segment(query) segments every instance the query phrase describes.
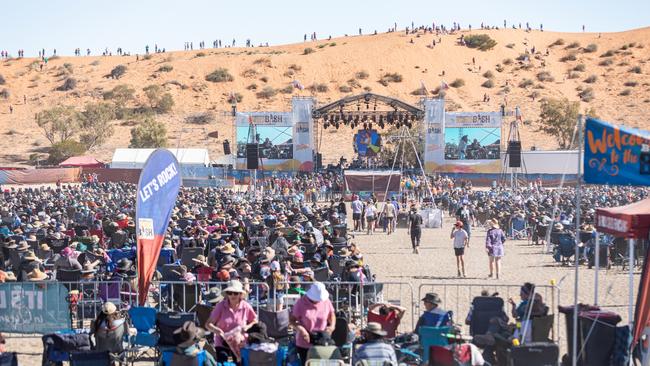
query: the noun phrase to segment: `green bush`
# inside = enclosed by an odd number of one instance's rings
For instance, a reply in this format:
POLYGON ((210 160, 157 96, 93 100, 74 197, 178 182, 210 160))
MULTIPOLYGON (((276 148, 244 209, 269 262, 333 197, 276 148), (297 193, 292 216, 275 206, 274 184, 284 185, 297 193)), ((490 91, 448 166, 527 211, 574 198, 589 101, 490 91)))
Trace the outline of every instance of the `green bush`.
POLYGON ((287 94, 292 94, 294 90, 294 86, 291 84, 288 85, 280 89, 280 93, 287 94))
POLYGON ((560 58, 560 61, 563 62, 573 61, 577 60, 575 53, 570 53, 560 58))
POLYGON ((501 64, 497 64, 495 67, 495 70, 500 73, 504 71, 505 69, 501 64))
POLYGON ((638 74, 641 74, 642 71, 640 66, 635 66, 630 69, 630 72, 638 74))
POLYGON ((580 74, 576 72, 570 72, 568 75, 568 79, 575 79, 580 78, 580 74))
POLYGON ((302 67, 296 64, 292 64, 290 65, 289 65, 288 69, 298 72, 299 71, 301 71, 302 67))
POLYGON ((537 79, 541 82, 553 82, 554 80, 553 76, 548 72, 547 71, 544 71, 540 72, 536 75, 537 79))
POLYGON ((186 117, 185 121, 190 124, 202 125, 209 124, 215 121, 215 115, 213 112, 207 111, 209 112, 204 112, 193 114, 187 117, 186 117))
POLYGON ((603 67, 609 66, 613 64, 613 60, 611 59, 605 59, 599 62, 599 66, 605 66, 603 67))
POLYGON ((530 86, 534 85, 534 84, 533 80, 529 79, 524 79, 517 85, 521 88, 526 88, 530 86))
POLYGON ((173 70, 173 66, 171 65, 162 65, 158 70, 158 72, 171 72, 173 70))
POLYGON ((560 38, 556 40, 556 41, 549 45, 549 47, 560 46, 564 45, 565 43, 565 41, 561 38, 560 38))
POLYGON ((391 82, 396 83, 402 82, 403 78, 401 74, 395 73, 387 73, 382 76, 382 77, 378 82, 383 85, 386 86, 391 82))
POLYGON ((309 47, 308 47, 303 50, 303 55, 307 55, 315 52, 315 50, 309 47))
POLYGON ((463 79, 457 78, 449 84, 451 87, 456 88, 460 88, 464 86, 465 84, 465 83, 463 79))
POLYGON ((204 52, 198 52, 195 56, 196 58, 205 57, 206 55, 206 53, 204 52))
POLYGON ((604 53, 600 55, 601 58, 610 57, 614 56, 616 52, 615 50, 609 50, 604 53))
POLYGON ((5 100, 9 99, 9 98, 11 94, 9 90, 5 88, 0 91, 0 98, 5 99, 5 100))
POLYGON ((220 82, 229 82, 234 80, 234 77, 229 73, 228 69, 224 68, 218 68, 211 73, 205 76, 206 81, 215 82, 215 83, 220 82))
POLYGON ((481 86, 487 88, 493 88, 494 86, 494 82, 490 79, 486 80, 481 86))
POLYGON ((505 65, 510 65, 514 62, 513 61, 511 58, 507 58, 505 59, 501 62, 505 65))
POLYGON ((356 73, 355 74, 355 78, 360 80, 367 79, 369 76, 368 72, 362 70, 356 73))
POLYGON ((264 99, 269 99, 273 97, 277 94, 277 90, 274 88, 270 86, 266 86, 260 91, 256 93, 257 98, 264 99))
POLYGON ((588 84, 594 83, 596 82, 598 78, 597 75, 591 75, 583 81, 586 83, 590 83, 588 84))
POLYGON ((576 65, 573 69, 573 71, 582 72, 584 72, 586 70, 586 66, 583 64, 580 64, 576 65))
POLYGON ((150 60, 154 57, 150 54, 146 54, 142 56, 143 60, 150 60))
POLYGON ((68 77, 70 78, 66 78, 66 79, 62 85, 57 88, 58 91, 69 91, 75 89, 77 85, 77 83, 76 79, 72 78, 68 77))
POLYGON ((267 76, 262 76, 259 80, 265 83, 267 83, 269 79, 268 78, 267 76))
POLYGON ((248 90, 257 90, 257 84, 253 83, 249 85, 245 88, 248 90))
POLYGON ((583 51, 586 53, 593 53, 597 51, 598 50, 598 46, 597 45, 592 43, 585 47, 583 51))
POLYGON ((4 77, 0 74, 0 85, 5 85, 6 81, 4 77))
POLYGON ((581 91, 578 95, 582 101, 586 102, 590 102, 595 98, 595 94, 592 88, 590 87, 588 87, 581 91))
POLYGON ((314 83, 309 87, 309 91, 310 90, 313 92, 323 93, 329 91, 329 89, 327 85, 323 83, 314 83))
POLYGON ((174 102, 172 95, 170 93, 166 93, 164 94, 163 94, 157 105, 156 109, 158 113, 169 113, 172 109, 175 103, 174 102))
POLYGON ((54 144, 52 146, 49 150, 48 164, 53 165, 57 165, 67 159, 73 156, 82 155, 87 151, 85 146, 81 143, 71 139, 61 141, 54 144))
POLYGON ((130 148, 154 148, 165 147, 167 143, 167 133, 166 126, 162 123, 149 116, 147 116, 144 121, 137 126, 131 129, 131 133, 130 148))
POLYGON ((472 48, 476 48, 482 51, 486 51, 491 49, 496 46, 497 42, 489 37, 489 35, 485 34, 478 34, 476 35, 469 35, 464 38, 465 43, 467 47, 472 48))
POLYGON ((627 96, 631 95, 632 91, 631 89, 626 89, 622 90, 619 94, 621 96, 627 96))
POLYGON ((117 66, 111 70, 110 75, 113 79, 118 79, 126 73, 127 67, 123 65, 119 65, 117 66))
POLYGON ((567 47, 566 45, 565 49, 572 49, 580 47, 580 43, 578 42, 574 42, 570 43, 567 47))
POLYGON ((490 79, 494 77, 494 74, 490 71, 489 70, 484 73, 483 72, 483 77, 488 78, 486 79, 490 79))
POLYGON ((349 93, 353 91, 352 87, 351 87, 347 85, 342 85, 340 86, 339 87, 339 91, 343 93, 349 93))
POLYGON ((411 95, 418 96, 423 96, 427 95, 427 91, 425 88, 421 87, 416 89, 411 92, 411 95))
POLYGON ((515 45, 514 43, 510 43, 505 46, 508 48, 512 49, 516 46, 515 45))
POLYGON ((68 74, 73 74, 74 68, 73 70, 73 65, 70 63, 64 63, 63 65, 63 69, 65 69, 68 74))

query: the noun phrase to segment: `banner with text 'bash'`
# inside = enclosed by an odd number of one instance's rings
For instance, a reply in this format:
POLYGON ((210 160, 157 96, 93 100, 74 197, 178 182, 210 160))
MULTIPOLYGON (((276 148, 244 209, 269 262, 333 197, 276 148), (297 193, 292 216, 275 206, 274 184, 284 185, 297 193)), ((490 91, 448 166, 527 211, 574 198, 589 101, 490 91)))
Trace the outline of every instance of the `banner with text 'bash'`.
POLYGON ((165 149, 158 149, 150 155, 141 172, 138 187, 136 213, 137 250, 138 272, 138 288, 140 305, 144 304, 147 298, 148 288, 158 260, 166 230, 178 193, 181 183, 181 176, 178 161, 170 151, 165 149))

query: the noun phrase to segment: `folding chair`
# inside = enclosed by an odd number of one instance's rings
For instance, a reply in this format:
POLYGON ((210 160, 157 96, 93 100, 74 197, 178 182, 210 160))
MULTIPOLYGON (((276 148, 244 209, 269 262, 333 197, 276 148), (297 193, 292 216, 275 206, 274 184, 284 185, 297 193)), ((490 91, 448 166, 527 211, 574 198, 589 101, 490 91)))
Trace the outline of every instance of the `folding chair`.
POLYGON ((501 297, 482 296, 474 298, 472 302, 472 314, 470 322, 470 333, 472 336, 486 334, 490 323, 491 318, 505 315, 504 310, 504 301, 501 297))
POLYGON ((137 359, 141 359, 152 347, 156 356, 157 356, 157 349, 155 348, 158 344, 159 336, 156 330, 157 309, 152 307, 131 307, 128 312, 133 326, 137 331, 136 335, 129 337, 129 348, 127 354, 127 359, 133 364, 137 359))
POLYGON ((284 309, 280 311, 271 311, 260 308, 258 314, 259 321, 265 324, 267 328, 267 335, 279 341, 289 337, 289 316, 290 314, 288 309, 284 309))
POLYGON ((183 355, 178 353, 174 352, 170 354, 169 362, 166 362, 165 356, 163 358, 163 366, 200 366, 204 365, 206 356, 206 350, 201 350, 195 357, 183 355))
POLYGON ((327 282, 329 281, 329 277, 328 268, 326 267, 322 267, 313 270, 314 276, 314 280, 320 282, 327 282))
POLYGON ((527 223, 524 218, 517 217, 513 217, 511 221, 510 233, 511 239, 516 240, 522 240, 528 238, 528 232, 527 223))
POLYGON ((174 331, 182 326, 187 321, 194 321, 195 313, 174 313, 171 312, 167 313, 156 313, 156 326, 158 330, 159 337, 158 346, 171 346, 175 347, 178 342, 175 340, 174 331))
POLYGON ((471 349, 469 345, 465 344, 461 344, 450 348, 443 346, 431 346, 429 350, 430 352, 430 358, 427 365, 434 366, 453 366, 469 364, 471 363, 471 349))
POLYGON ((449 332, 450 328, 449 326, 437 327, 421 326, 418 330, 418 334, 423 351, 423 362, 426 363, 429 361, 430 351, 431 346, 444 346, 448 345, 448 340, 443 335, 449 332))
POLYGON ((213 307, 208 305, 202 304, 197 304, 194 309, 199 327, 203 328, 204 330, 207 329, 206 325, 207 321, 209 318, 213 309, 213 307))
POLYGON ((87 352, 74 352, 70 353, 70 366, 111 366, 111 358, 108 351, 89 351, 87 352))
POLYGON ((191 260, 197 257, 198 255, 202 255, 204 253, 204 249, 201 247, 185 247, 182 249, 182 253, 180 263, 190 268, 194 266, 194 262, 191 260))
POLYGON ((281 360, 278 360, 279 353, 281 353, 278 347, 278 351, 273 353, 250 349, 248 347, 241 349, 242 366, 277 366, 282 365, 281 360))
POLYGON ((62 269, 58 269, 56 272, 56 281, 64 282, 64 286, 70 290, 78 290, 78 283, 81 277, 81 270, 77 269, 71 270, 62 269))
POLYGON ((554 324, 554 314, 549 314, 549 315, 538 317, 532 317, 532 342, 548 342, 552 343, 553 341, 549 336, 554 324))

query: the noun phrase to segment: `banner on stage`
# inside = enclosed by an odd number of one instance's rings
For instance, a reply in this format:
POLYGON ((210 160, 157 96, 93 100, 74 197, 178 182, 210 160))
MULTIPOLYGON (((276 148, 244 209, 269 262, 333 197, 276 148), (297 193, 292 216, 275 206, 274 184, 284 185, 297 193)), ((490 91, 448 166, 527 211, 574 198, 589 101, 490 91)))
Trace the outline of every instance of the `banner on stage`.
POLYGON ((625 185, 650 185, 650 132, 619 125, 614 125, 589 117, 586 121, 584 140, 584 182, 594 184, 625 185))

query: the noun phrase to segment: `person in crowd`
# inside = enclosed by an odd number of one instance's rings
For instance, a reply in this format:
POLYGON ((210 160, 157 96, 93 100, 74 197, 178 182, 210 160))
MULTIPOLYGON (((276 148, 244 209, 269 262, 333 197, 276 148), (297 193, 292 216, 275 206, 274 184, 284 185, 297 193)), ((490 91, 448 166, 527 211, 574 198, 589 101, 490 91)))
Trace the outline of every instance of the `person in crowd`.
POLYGON ((296 348, 302 364, 306 364, 308 350, 311 346, 315 332, 323 331, 330 334, 334 331, 336 320, 334 308, 329 298, 329 294, 323 283, 319 282, 314 282, 310 287, 304 296, 297 301, 292 310, 290 317, 290 321, 296 332, 296 348))
POLYGON ((509 298, 508 302, 511 306, 511 313, 512 317, 519 321, 530 318, 548 315, 549 308, 544 303, 541 294, 535 292, 535 285, 526 281, 520 288, 520 300, 519 304, 516 304, 513 298, 509 298), (534 301, 530 299, 534 297, 534 301))
POLYGON ((397 359, 394 348, 384 341, 386 333, 380 324, 375 322, 369 322, 366 327, 362 330, 363 342, 360 347, 353 352, 352 360, 352 364, 355 365, 364 360, 378 362, 382 362, 394 365, 397 364, 397 359))
POLYGON ((360 231, 362 230, 361 221, 361 216, 363 208, 363 204, 360 199, 358 195, 355 195, 353 200, 351 204, 351 206, 353 217, 354 231, 360 231))
POLYGON ((419 249, 422 232, 423 220, 422 216, 418 213, 415 205, 411 205, 410 213, 409 213, 407 221, 408 234, 410 235, 413 251, 414 254, 419 254, 419 249))
POLYGON ((216 304, 206 323, 206 328, 214 334, 214 342, 217 353, 217 360, 219 363, 226 362, 228 358, 235 359, 240 350, 244 345, 244 339, 242 334, 257 322, 257 316, 251 305, 244 300, 245 292, 242 283, 236 280, 232 280, 222 292, 227 298, 216 304))
MULTIPOLYGON (((179 342, 176 348, 176 352, 182 355, 194 358, 202 351, 201 341, 203 337, 203 333, 201 329, 197 327, 193 321, 186 321, 182 326, 174 331, 174 335, 179 341, 179 342)), ((217 364, 215 359, 209 352, 205 352, 205 356, 203 366, 216 366, 217 364)))
POLYGON ((427 293, 421 301, 423 302, 425 309, 424 313, 419 317, 415 329, 416 334, 421 326, 430 326, 437 327, 448 326, 453 323, 451 313, 440 308, 442 301, 437 293, 427 293))
POLYGON ((486 240, 485 244, 487 253, 489 258, 489 268, 490 272, 488 278, 492 278, 494 276, 499 280, 501 273, 501 260, 504 255, 504 244, 506 240, 506 237, 504 233, 500 228, 498 221, 496 219, 492 219, 489 223, 490 227, 486 235, 486 240))
POLYGON ((96 349, 99 351, 108 351, 115 354, 120 353, 124 350, 123 343, 123 339, 128 330, 128 323, 126 314, 118 310, 115 304, 111 302, 105 302, 102 306, 101 310, 91 325, 91 333, 95 338, 96 349))
POLYGON ((375 227, 375 222, 377 218, 378 212, 377 214, 377 209, 373 201, 368 199, 364 214, 367 224, 367 233, 368 235, 372 235, 374 231, 375 227))
POLYGON ((450 238, 453 239, 453 244, 454 252, 456 259, 457 269, 457 273, 458 277, 466 277, 465 269, 465 265, 464 258, 465 248, 469 248, 469 237, 466 231, 463 229, 464 225, 462 221, 457 221, 451 233, 450 238))
POLYGON ((402 318, 406 312, 406 308, 396 305, 384 303, 377 303, 369 305, 368 312, 367 321, 379 323, 384 331, 385 331, 388 338, 394 338, 402 318))
POLYGON ((341 352, 332 339, 330 334, 324 331, 315 332, 312 341, 312 345, 307 354, 307 360, 315 359, 336 360, 341 360, 342 358, 341 352))
POLYGON ((382 210, 382 214, 385 219, 385 226, 388 235, 392 234, 394 229, 394 221, 396 217, 396 209, 389 199, 387 199, 382 210))

